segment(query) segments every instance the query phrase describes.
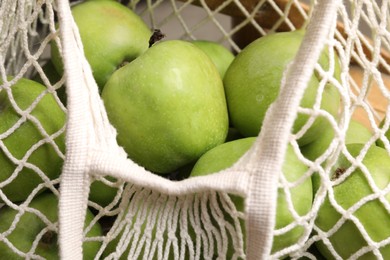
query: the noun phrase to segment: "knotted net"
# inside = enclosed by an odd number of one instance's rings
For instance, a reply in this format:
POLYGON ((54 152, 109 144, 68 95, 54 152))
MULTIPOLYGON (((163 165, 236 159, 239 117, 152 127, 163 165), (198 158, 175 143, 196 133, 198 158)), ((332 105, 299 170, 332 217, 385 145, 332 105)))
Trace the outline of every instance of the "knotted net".
POLYGON ((27 259, 63 258, 68 259, 274 259, 286 258, 386 259, 390 256, 390 144, 386 136, 390 123, 388 112, 389 35, 388 31, 389 1, 360 0, 350 1, 247 0, 211 1, 121 1, 122 5, 134 10, 151 29, 159 29, 167 36, 163 41, 178 39, 189 41, 199 39, 219 42, 238 56, 250 42, 263 36, 304 29, 305 35, 295 58, 285 67, 278 96, 267 111, 260 133, 247 153, 231 167, 206 176, 177 179, 177 171, 168 177, 155 174, 134 162, 117 142, 117 132, 110 122, 90 65, 86 58, 79 30, 72 16, 71 9, 80 2, 41 0, 1 0, 0 5, 0 69, 1 77, 0 100, 0 260, 17 256, 27 259), (327 132, 317 132, 311 143, 303 145, 299 141, 315 122, 320 117, 327 132), (300 103, 309 87, 313 69, 318 81, 314 101, 309 107, 300 103), (50 67, 54 45, 58 48, 63 66, 63 72, 50 67), (302 128, 291 130, 298 115, 308 115, 302 128), (337 113, 328 112, 323 103, 337 103, 337 113), (330 87, 335 91, 334 99, 326 100, 325 96, 330 87), (328 57, 326 64, 317 61, 324 51, 328 57), (362 128, 352 128, 356 121, 362 128), (290 178, 296 170, 298 176, 290 178))

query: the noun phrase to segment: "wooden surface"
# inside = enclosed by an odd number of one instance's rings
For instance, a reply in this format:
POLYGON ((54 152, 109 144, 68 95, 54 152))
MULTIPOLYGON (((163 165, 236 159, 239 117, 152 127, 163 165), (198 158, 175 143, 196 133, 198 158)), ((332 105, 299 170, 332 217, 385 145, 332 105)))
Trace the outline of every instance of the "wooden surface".
MULTIPOLYGON (((379 116, 379 119, 377 119, 377 125, 385 115, 386 108, 388 105, 388 101, 383 95, 378 87, 378 85, 375 80, 371 80, 371 82, 367 97, 368 101, 379 116)), ((364 77, 364 73, 362 69, 356 66, 350 66, 350 74, 357 84, 361 88, 364 77)), ((358 108, 353 115, 353 118, 363 123, 370 128, 370 123, 366 112, 363 108, 358 108)), ((385 85, 390 91, 390 76, 386 74, 382 73, 381 76, 383 81, 385 85)))
MULTIPOLYGON (((244 14, 241 8, 242 6, 258 23, 258 24, 266 28, 277 27, 279 31, 292 30, 286 23, 282 22, 280 14, 267 2, 260 5, 258 0, 240 0, 241 7, 233 2, 226 4, 226 1, 222 0, 204 0, 207 6, 210 10, 225 14, 234 17, 247 18, 247 15, 244 14)), ((286 10, 285 15, 288 16, 288 20, 295 26, 299 28, 305 23, 305 19, 298 8, 296 4, 292 3, 291 0, 274 0, 274 4, 281 10, 286 10)), ((200 0, 192 1, 192 4, 203 7, 205 7, 200 0)), ((302 3, 301 6, 307 13, 309 11, 309 7, 302 3)), ((187 2, 187 0, 178 0, 182 2, 187 2)))

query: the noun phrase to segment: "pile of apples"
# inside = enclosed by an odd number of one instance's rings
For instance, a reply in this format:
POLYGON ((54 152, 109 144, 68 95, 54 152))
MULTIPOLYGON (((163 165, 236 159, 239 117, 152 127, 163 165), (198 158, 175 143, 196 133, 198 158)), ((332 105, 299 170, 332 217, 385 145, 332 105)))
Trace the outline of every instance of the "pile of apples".
MULTIPOLYGON (((221 44, 205 40, 162 40, 158 31, 153 32, 138 15, 118 2, 106 0, 97 1, 89 0, 72 6, 72 13, 80 32, 86 57, 91 67, 111 124, 116 128, 118 144, 124 148, 129 158, 151 172, 177 181, 187 178, 211 174, 231 166, 251 147, 260 131, 266 111, 277 96, 285 68, 293 59, 305 34, 304 30, 271 34, 255 40, 236 55, 221 44)), ((34 253, 49 259, 57 257, 56 229, 52 227, 43 232, 47 224, 31 210, 23 214, 11 233, 7 233, 20 212, 9 206, 10 202, 20 204, 29 200, 28 206, 41 212, 52 223, 56 223, 58 197, 42 185, 42 175, 52 180, 60 176, 65 149, 64 134, 55 135, 52 142, 46 139, 33 119, 27 118, 12 134, 4 134, 22 118, 10 101, 10 94, 21 109, 27 109, 46 88, 44 84, 58 82, 63 74, 62 57, 54 41, 51 50, 51 60, 31 79, 23 78, 14 83, 10 91, 0 90, 0 133, 7 151, 0 151, 0 180, 2 184, 0 202, 7 198, 7 205, 0 208, 0 232, 4 238, 0 239, 0 259, 7 259, 28 253, 35 239, 39 239, 34 253), (22 168, 20 161, 32 150, 22 168), (9 153, 16 159, 10 160, 9 153)), ((319 253, 328 259, 334 259, 329 246, 343 258, 348 258, 369 245, 355 223, 357 222, 375 243, 390 237, 390 214, 383 201, 390 203, 390 194, 378 195, 347 215, 348 220, 340 223, 342 216, 331 201, 335 201, 345 210, 377 191, 385 189, 390 184, 390 158, 382 141, 372 145, 358 166, 349 171, 351 164, 347 156, 340 156, 330 175, 332 195, 327 195, 316 217, 313 235, 331 230, 336 223, 341 226, 325 240, 314 243, 319 253)), ((297 116, 292 131, 296 136, 302 155, 313 162, 326 152, 336 134, 326 117, 317 117, 307 130, 301 133, 301 129, 310 119, 309 115, 301 113, 297 116)), ((31 109, 31 114, 37 119, 49 137, 64 127, 66 115, 58 104, 56 96, 66 105, 66 96, 62 88, 55 94, 47 93, 31 109)), ((314 71, 300 106, 310 109, 316 104, 318 88, 323 88, 320 108, 338 121, 340 106, 340 93, 330 82, 322 86, 320 73, 314 71)), ((325 181, 320 174, 314 174, 289 189, 296 214, 303 216, 310 212, 315 194, 325 181)), ((355 157, 372 137, 371 130, 356 121, 351 121, 344 142, 348 151, 355 157)), ((291 183, 298 181, 309 169, 289 144, 283 167, 283 175, 291 183)), ((278 191, 276 222, 275 229, 281 229, 296 220, 288 205, 289 197, 281 187, 278 191)), ((285 233, 274 236, 272 252, 277 252, 300 241, 304 233, 304 226, 298 225, 285 233)), ((89 199, 104 207, 111 202, 115 193, 107 186, 93 182, 89 199)), ((334 78, 340 80, 340 67, 337 56, 331 57, 326 47, 317 62, 326 70, 333 68, 334 78)), ((100 242, 84 242, 85 259, 92 259, 99 249, 100 242)), ((381 254, 384 259, 390 258, 390 244, 381 246, 375 254, 381 254)), ((97 222, 86 236, 97 236, 104 233, 97 222)), ((245 211, 243 199, 235 199, 236 207, 245 211)), ((88 211, 86 225, 93 219, 93 211, 88 211)), ((368 260, 375 255, 368 250, 364 255, 368 260)))

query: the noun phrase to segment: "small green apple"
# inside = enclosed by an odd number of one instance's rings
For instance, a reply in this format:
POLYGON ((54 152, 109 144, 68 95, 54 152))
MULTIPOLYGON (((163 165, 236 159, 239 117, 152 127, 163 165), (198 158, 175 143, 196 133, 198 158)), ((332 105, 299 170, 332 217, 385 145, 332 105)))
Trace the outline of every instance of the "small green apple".
POLYGON ((211 149, 201 156, 197 161, 193 167, 191 172, 190 177, 206 175, 225 169, 231 166, 241 157, 248 151, 253 144, 256 138, 254 137, 250 137, 246 138, 242 138, 226 142, 215 147, 211 149))
MULTIPOLYGON (((377 197, 368 201, 350 214, 357 218, 362 226, 373 241, 378 242, 390 237, 390 214, 383 204, 377 197)), ((370 196, 374 193, 364 173, 360 168, 356 168, 344 181, 339 184, 333 186, 332 190, 334 195, 335 200, 343 209, 348 210, 358 202, 364 198, 370 196)), ((328 237, 331 244, 341 259, 348 259, 359 250, 368 245, 367 241, 364 239, 363 234, 349 216, 345 215, 346 219, 336 231, 328 237)), ((367 169, 375 184, 381 191, 390 185, 390 157, 385 149, 375 146, 371 146, 367 152, 362 162, 367 169)), ((329 192, 318 213, 315 223, 318 228, 325 232, 329 231, 342 217, 342 216, 329 201, 329 192)), ((340 156, 337 164, 334 169, 332 179, 339 179, 351 165, 351 162, 344 156, 340 156)), ((315 243, 320 252, 328 259, 337 259, 332 254, 324 243, 321 240, 315 243)), ((364 144, 348 144, 347 149, 355 159, 359 154, 364 144)), ((378 249, 383 259, 390 259, 390 245, 388 244, 378 249)), ((361 259, 377 259, 371 251, 358 258, 361 259)), ((382 196, 389 204, 390 200, 390 192, 382 196)), ((313 182, 320 181, 314 179, 313 182)), ((321 185, 317 182, 316 186, 321 185)))
MULTIPOLYGON (((33 146, 39 142, 43 142, 27 158, 26 162, 37 166, 49 179, 54 179, 60 176, 63 161, 54 148, 44 137, 36 124, 32 120, 28 119, 17 127, 13 133, 6 134, 11 128, 18 124, 22 117, 13 107, 6 89, 0 90, 0 134, 4 136, 0 139, 8 150, 8 152, 19 161, 12 161, 7 155, 5 150, 0 149, 0 182, 4 182, 15 174, 14 179, 1 188, 2 192, 13 202, 25 200, 28 196, 38 184, 43 183, 43 181, 36 171, 23 164, 22 160, 33 146)), ((51 93, 46 93, 43 97, 36 105, 31 113, 41 124, 44 130, 50 135, 56 133, 65 125, 66 115, 54 98, 51 93)), ((34 81, 22 78, 10 88, 16 104, 23 110, 28 109, 39 95, 43 94, 47 90, 46 87, 34 81)), ((65 153, 65 145, 64 134, 62 134, 54 139, 61 152, 65 153)))
POLYGON ((215 66, 205 53, 191 43, 178 40, 158 42, 150 48, 142 55, 130 63, 117 70, 111 77, 103 89, 102 96, 109 119, 118 132, 117 141, 124 148, 130 158, 150 171, 161 174, 167 174, 198 159, 206 151, 224 142, 228 131, 228 114, 222 81, 215 66))
POLYGON ((216 66, 221 77, 223 79, 224 76, 228 68, 235 57, 231 51, 221 44, 215 42, 204 40, 195 40, 191 42, 207 54, 211 59, 216 66))
MULTIPOLYGON (((326 126, 321 135, 316 139, 312 142, 302 147, 301 146, 301 151, 304 156, 310 160, 314 160, 321 156, 328 148, 330 144, 334 138, 335 133, 333 128, 327 120, 326 122, 326 126)), ((371 130, 361 123, 355 120, 351 120, 346 133, 345 138, 345 144, 356 143, 365 143, 369 141, 373 134, 372 134, 371 130)))
MULTIPOLYGON (((85 55, 92 69, 94 77, 100 89, 101 90, 113 72, 124 63, 131 61, 147 50, 151 33, 150 29, 140 17, 130 9, 123 5, 115 1, 87 1, 76 4, 72 8, 72 14, 78 27, 83 45, 85 55)), ((53 40, 52 49, 52 60, 58 72, 62 74, 63 69, 62 61, 57 46, 53 40)))
MULTIPOLYGON (((190 177, 201 176, 213 173, 230 167, 244 155, 248 151, 255 141, 256 137, 249 137, 224 143, 206 152, 196 163, 191 173, 190 177)), ((311 179, 308 178, 297 186, 290 189, 292 202, 297 213, 302 216, 308 213, 311 208, 312 202, 312 186, 311 179)), ((309 169, 297 157, 292 147, 289 145, 286 152, 286 156, 283 166, 283 172, 286 178, 290 182, 296 181, 309 169)), ((288 204, 285 193, 283 189, 279 189, 278 193, 276 215, 276 223, 275 228, 280 229, 290 224, 295 220, 288 208, 288 204)), ((283 234, 274 237, 272 249, 272 252, 276 252, 294 244, 298 241, 304 232, 304 227, 298 226, 283 234)), ((238 210, 243 211, 243 199, 237 196, 231 197, 238 210)), ((228 252, 232 253, 231 247, 228 252)))
MULTIPOLYGON (((230 119, 233 126, 245 137, 253 136, 257 136, 261 128, 264 117, 268 108, 275 100, 279 93, 280 85, 282 81, 284 71, 296 55, 302 41, 305 31, 301 30, 296 31, 277 33, 272 34, 259 38, 247 46, 238 54, 229 67, 224 78, 224 83, 230 119)), ((340 102, 340 94, 334 86, 327 84, 322 95, 321 108, 336 117, 338 113, 340 102)), ((319 85, 320 77, 317 73, 313 73, 300 105, 307 108, 312 108, 315 102, 319 85)), ((323 117, 317 117, 314 123, 309 129, 298 141, 301 146, 309 143, 316 139, 322 132, 326 119, 323 117)), ((309 115, 299 114, 294 124, 293 130, 295 132, 299 131, 309 118, 309 115)), ((323 51, 319 59, 319 62, 326 70, 329 66, 329 56, 327 51, 323 51)), ((339 63, 336 56, 335 75, 338 79, 340 72, 339 63)))
MULTIPOLYGON (((33 253, 47 259, 59 259, 59 250, 57 240, 57 231, 51 229, 47 230, 42 234, 47 225, 38 214, 26 210, 17 221, 16 217, 19 211, 7 206, 0 209, 0 234, 11 243, 19 252, 17 253, 5 243, 5 241, 0 239, 0 259, 27 259, 19 254, 29 254, 33 253), (36 245, 35 250, 31 250, 36 239, 39 234, 43 235, 36 245), (15 227, 12 226, 15 221, 15 227)), ((48 192, 39 195, 32 200, 28 207, 37 210, 41 213, 52 223, 58 222, 58 199, 56 195, 48 192)), ((93 259, 100 247, 101 242, 95 241, 87 241, 83 243, 83 259, 93 259)), ((90 230, 86 236, 90 237, 102 236, 102 231, 100 226, 97 222, 90 230)), ((86 226, 93 220, 94 216, 88 209, 86 216, 86 226)))
MULTIPOLYGON (((385 146, 384 142, 380 139, 379 139, 376 141, 376 145, 380 147, 385 148, 385 146)), ((385 138, 387 138, 387 140, 390 140, 390 129, 388 129, 385 133, 385 138)), ((384 119, 380 122, 379 127, 383 127, 385 121, 384 120, 386 119, 384 119)))

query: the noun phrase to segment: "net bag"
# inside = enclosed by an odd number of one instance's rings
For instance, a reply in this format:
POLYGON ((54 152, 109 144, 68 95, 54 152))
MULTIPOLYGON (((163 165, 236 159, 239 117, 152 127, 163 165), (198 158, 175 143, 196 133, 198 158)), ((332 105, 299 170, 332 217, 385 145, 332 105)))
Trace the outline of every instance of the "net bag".
MULTIPOLYGON (((359 0, 339 1, 335 0, 197 1, 122 1, 94 0, 71 2, 63 0, 1 0, 0 8, 0 259, 308 259, 390 259, 390 196, 389 89, 389 1, 359 0), (117 107, 128 117, 132 111, 118 101, 108 103, 105 97, 109 84, 121 86, 129 83, 157 82, 158 91, 140 102, 150 108, 166 96, 163 84, 187 79, 183 71, 189 67, 191 87, 214 72, 213 84, 218 81, 227 113, 223 140, 180 167, 163 174, 146 166, 134 157, 143 150, 133 142, 129 150, 122 142, 121 124, 115 124, 110 112, 117 107), (129 11, 137 29, 130 37, 124 30, 110 43, 119 46, 123 39, 148 45, 144 50, 136 50, 112 70, 120 76, 102 76, 101 71, 113 57, 104 55, 110 47, 101 36, 115 30, 106 13, 115 13, 123 25, 129 11), (214 149, 237 140, 247 140, 246 147, 228 166, 198 176, 192 175, 197 163, 214 149), (218 75, 216 65, 202 69, 213 61, 195 45, 194 40, 205 40, 222 45, 235 56, 223 76, 218 75), (227 128, 238 130, 241 118, 255 118, 235 139, 227 134, 227 128), (230 82, 239 82, 238 94, 238 116, 234 115, 234 90, 230 82), (94 5, 117 6, 96 16, 94 5), (241 113, 252 99, 257 106, 247 116, 241 113), (253 135, 248 132, 258 119, 261 126, 253 135), (159 69, 167 69, 162 73, 181 72, 158 78, 159 69), (133 69, 136 73, 121 76, 118 71, 133 69), (169 44, 178 44, 163 51, 151 53, 169 44), (146 55, 158 57, 148 65, 146 55), (81 5, 88 6, 87 11, 76 11, 81 5), (193 52, 207 62, 199 63, 193 52), (136 71, 139 64, 151 67, 136 71), (277 74, 275 88, 270 79, 277 74), (141 30, 146 30, 147 39, 141 37, 141 30), (119 77, 120 84, 115 83, 113 77, 119 77), (182 52, 185 47, 193 51, 182 52), (265 82, 261 90, 256 87, 265 82)), ((137 129, 141 143, 147 143, 151 136, 169 135, 162 114, 153 117, 149 110, 137 111, 126 127, 133 128, 148 120, 149 128, 137 129)), ((174 106, 172 122, 183 115, 190 100, 208 100, 213 90, 204 89, 191 94, 184 104, 168 99, 174 106)), ((160 143, 156 142, 148 145, 144 157, 160 166, 170 164, 173 159, 157 161, 170 152, 169 148, 156 158, 151 156, 160 143)), ((240 150, 225 146, 203 165, 208 168, 240 150)), ((209 127, 209 123, 185 130, 195 136, 209 127)), ((173 146, 181 144, 180 137, 175 136, 167 142, 173 146)), ((195 113, 185 117, 187 125, 195 124, 195 113)), ((199 113, 207 103, 203 103, 194 110, 199 113)), ((131 96, 125 104, 133 102, 137 97, 131 96)), ((125 134, 127 141, 135 139, 125 134)))

